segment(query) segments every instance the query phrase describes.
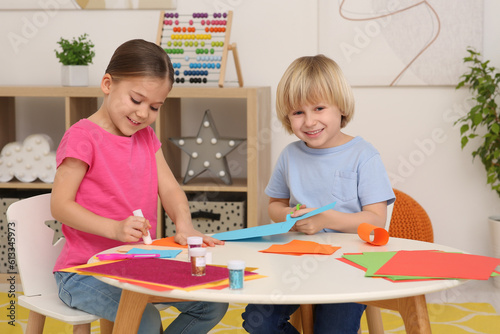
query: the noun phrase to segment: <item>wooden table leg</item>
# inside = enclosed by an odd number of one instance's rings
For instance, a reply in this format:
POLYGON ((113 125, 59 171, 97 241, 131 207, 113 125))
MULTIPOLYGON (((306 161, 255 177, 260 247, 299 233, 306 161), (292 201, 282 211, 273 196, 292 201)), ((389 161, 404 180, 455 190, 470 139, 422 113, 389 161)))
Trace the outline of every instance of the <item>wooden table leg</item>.
POLYGON ((303 329, 302 333, 305 334, 313 334, 314 332, 314 305, 310 304, 302 304, 299 309, 301 313, 302 329, 303 329))
POLYGON ((365 311, 369 334, 384 334, 383 324, 381 314, 380 308, 374 306, 368 305, 365 311))
POLYGON ((422 334, 431 333, 430 322, 425 298, 424 294, 419 296, 403 298, 399 299, 399 313, 400 313, 406 328, 406 333, 411 334, 422 334))
POLYGON ((361 302, 362 304, 371 305, 387 309, 398 311, 402 317, 407 334, 430 334, 431 332, 430 322, 425 297, 425 295, 419 295, 417 296, 407 297, 388 300, 365 302, 361 302))
POLYGON ((113 334, 136 334, 138 331, 141 319, 145 308, 149 299, 149 295, 138 293, 123 289, 117 313, 113 328, 113 334))

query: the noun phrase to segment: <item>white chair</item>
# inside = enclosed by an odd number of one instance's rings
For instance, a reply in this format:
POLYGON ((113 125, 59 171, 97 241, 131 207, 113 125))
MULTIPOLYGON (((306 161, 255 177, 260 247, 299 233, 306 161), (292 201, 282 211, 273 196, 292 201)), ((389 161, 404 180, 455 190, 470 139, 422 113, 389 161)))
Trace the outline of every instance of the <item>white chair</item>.
MULTIPOLYGON (((73 326, 73 333, 90 333, 90 323, 100 318, 98 317, 67 306, 59 299, 57 287, 52 271, 57 258, 66 240, 61 239, 54 245, 52 244, 54 231, 45 225, 46 221, 54 220, 51 214, 50 205, 51 194, 44 194, 21 200, 10 205, 6 213, 8 221, 14 223, 16 240, 15 245, 18 269, 21 279, 24 295, 18 297, 18 304, 30 310, 26 334, 37 333, 42 334, 46 316, 65 322, 73 326)), ((111 333, 113 323, 105 319, 100 320, 101 333, 111 333)))

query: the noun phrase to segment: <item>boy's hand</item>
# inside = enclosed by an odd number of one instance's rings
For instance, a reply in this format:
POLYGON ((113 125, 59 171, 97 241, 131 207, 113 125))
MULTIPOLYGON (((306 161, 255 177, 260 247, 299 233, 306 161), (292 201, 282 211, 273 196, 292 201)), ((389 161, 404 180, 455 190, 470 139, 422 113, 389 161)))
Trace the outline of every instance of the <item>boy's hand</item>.
POLYGON ((320 225, 315 217, 311 217, 301 220, 297 221, 295 225, 294 226, 294 230, 300 232, 310 235, 316 234, 318 232, 324 228, 320 225))
POLYGON ((124 220, 119 222, 116 224, 115 233, 116 238, 114 239, 124 242, 136 242, 140 240, 144 236, 148 235, 148 232, 151 227, 150 222, 146 218, 135 216, 130 216, 124 220))
POLYGON ((291 217, 295 218, 296 217, 300 216, 310 211, 312 211, 311 210, 300 212, 299 211, 303 210, 301 209, 306 209, 306 205, 304 204, 297 204, 296 206, 291 208, 291 212, 290 213, 291 217))
MULTIPOLYGON (((298 220, 292 228, 291 230, 301 232, 310 235, 314 234, 318 232, 324 228, 321 224, 317 216, 314 216, 309 218, 298 220)), ((301 205, 299 210, 294 210, 291 215, 292 219, 293 218, 299 217, 309 212, 316 210, 318 208, 308 208, 307 209, 305 205, 301 205)))

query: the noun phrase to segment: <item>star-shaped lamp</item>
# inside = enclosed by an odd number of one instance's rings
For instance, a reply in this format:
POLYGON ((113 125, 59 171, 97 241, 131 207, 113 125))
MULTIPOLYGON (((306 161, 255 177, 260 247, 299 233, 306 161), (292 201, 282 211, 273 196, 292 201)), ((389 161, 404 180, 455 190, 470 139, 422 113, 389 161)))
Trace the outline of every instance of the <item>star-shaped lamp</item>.
POLYGON ((225 183, 229 185, 232 184, 232 181, 227 161, 226 156, 245 140, 239 139, 220 138, 211 115, 210 110, 206 110, 203 119, 196 137, 173 138, 169 138, 173 143, 187 153, 190 157, 187 169, 183 182, 185 184, 205 171, 209 170, 215 174, 225 183))

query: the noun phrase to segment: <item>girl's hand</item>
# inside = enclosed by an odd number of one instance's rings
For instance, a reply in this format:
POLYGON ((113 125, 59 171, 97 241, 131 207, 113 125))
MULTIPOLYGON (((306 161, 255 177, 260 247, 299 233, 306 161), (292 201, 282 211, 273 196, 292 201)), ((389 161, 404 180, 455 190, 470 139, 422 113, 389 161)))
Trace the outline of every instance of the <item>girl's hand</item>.
POLYGON ((198 236, 203 238, 203 243, 208 246, 210 247, 214 247, 216 245, 224 245, 224 241, 219 240, 208 236, 198 231, 193 228, 194 229, 190 229, 183 231, 177 231, 176 236, 175 234, 174 240, 178 243, 182 245, 186 245, 187 243, 187 238, 193 236, 198 236))
POLYGON ((124 220, 119 222, 116 225, 115 233, 116 237, 115 239, 124 242, 136 242, 140 240, 144 236, 148 235, 148 231, 152 228, 149 222, 146 218, 135 216, 130 216, 124 220))

